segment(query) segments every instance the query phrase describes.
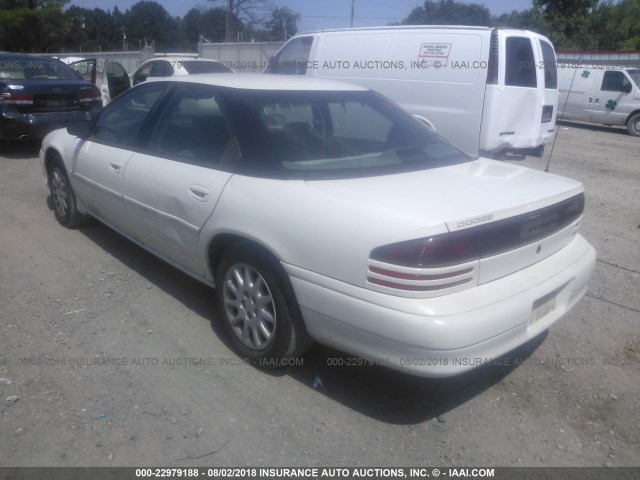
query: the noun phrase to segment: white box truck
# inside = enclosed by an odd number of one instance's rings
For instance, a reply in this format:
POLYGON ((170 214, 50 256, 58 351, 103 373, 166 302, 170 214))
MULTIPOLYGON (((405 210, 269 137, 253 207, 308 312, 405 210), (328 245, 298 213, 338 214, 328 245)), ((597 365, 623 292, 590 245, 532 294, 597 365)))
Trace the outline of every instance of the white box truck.
POLYGON ((411 113, 428 120, 438 133, 468 153, 496 156, 505 151, 514 151, 541 156, 544 145, 553 139, 558 98, 555 51, 550 41, 542 35, 524 30, 462 26, 403 26, 330 30, 303 33, 291 38, 271 59, 265 73, 294 74, 329 78, 361 85, 378 92, 399 104, 411 113))
POLYGON ((608 125, 619 125, 626 126, 628 133, 635 136, 640 136, 640 68, 622 68, 613 66, 569 64, 559 63, 558 68, 558 76, 560 97, 558 114, 562 119, 593 122, 608 125))

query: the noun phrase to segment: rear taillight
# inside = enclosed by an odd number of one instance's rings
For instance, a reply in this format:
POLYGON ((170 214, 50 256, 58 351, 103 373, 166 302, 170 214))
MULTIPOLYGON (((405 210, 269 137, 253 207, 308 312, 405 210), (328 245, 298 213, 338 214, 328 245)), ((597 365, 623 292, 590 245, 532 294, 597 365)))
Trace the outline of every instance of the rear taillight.
POLYGON ((550 206, 520 215, 438 235, 381 246, 371 251, 370 258, 373 260, 406 267, 421 268, 445 267, 463 263, 497 254, 523 246, 546 237, 568 226, 582 215, 584 207, 584 193, 580 194, 550 206))
MULTIPOLYGON (((369 257, 367 277, 367 282, 384 288, 417 292, 433 292, 433 295, 455 292, 473 285, 477 278, 481 259, 519 248, 550 236, 573 224, 576 229, 584 208, 584 194, 580 194, 550 206, 520 215, 437 235, 385 245, 372 250, 369 257)), ((461 224, 472 223, 477 219, 473 219, 461 224)))
POLYGON ((78 97, 79 102, 84 103, 88 103, 94 101, 101 101, 102 97, 100 91, 95 85, 91 87, 85 87, 80 90, 78 97))
POLYGON ((478 258, 478 244, 474 240, 471 230, 462 230, 449 233, 382 246, 374 249, 371 253, 370 258, 381 262, 408 267, 421 268, 428 268, 448 266, 459 264, 478 258))
POLYGON ((490 47, 488 63, 487 73, 487 77, 486 84, 498 84, 499 58, 499 41, 497 31, 493 30, 491 35, 490 42, 490 47))
POLYGON ((33 95, 23 94, 24 93, 12 92, 4 89, 0 93, 0 104, 7 105, 33 105, 33 95))
POLYGON ((416 292, 437 292, 467 285, 475 281, 476 264, 470 264, 442 269, 411 269, 370 261, 367 281, 372 284, 388 288, 416 292))
POLYGON ((474 284, 477 277, 477 249, 467 231, 456 232, 382 246, 375 249, 371 252, 368 269, 367 283, 390 289, 437 294, 449 293, 474 284))

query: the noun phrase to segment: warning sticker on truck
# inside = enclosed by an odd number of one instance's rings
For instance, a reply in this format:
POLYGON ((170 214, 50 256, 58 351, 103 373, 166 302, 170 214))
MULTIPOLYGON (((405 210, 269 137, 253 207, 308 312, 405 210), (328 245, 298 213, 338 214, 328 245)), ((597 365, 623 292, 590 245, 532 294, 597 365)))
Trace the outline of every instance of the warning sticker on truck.
POLYGON ((438 67, 447 66, 452 43, 422 43, 418 57, 418 61, 424 66, 436 66, 438 67))

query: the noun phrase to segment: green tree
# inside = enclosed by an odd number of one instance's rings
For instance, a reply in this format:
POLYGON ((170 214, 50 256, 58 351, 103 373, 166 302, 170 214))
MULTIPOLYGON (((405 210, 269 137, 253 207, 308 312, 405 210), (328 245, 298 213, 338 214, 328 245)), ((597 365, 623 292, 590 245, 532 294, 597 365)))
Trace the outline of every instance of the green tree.
POLYGON ((440 0, 436 1, 426 0, 422 7, 416 7, 402 23, 403 24, 447 25, 460 25, 487 26, 491 25, 492 17, 489 10, 483 5, 475 3, 463 3, 452 0, 440 0))
POLYGON ((162 51, 177 48, 179 41, 179 22, 172 18, 162 5, 154 1, 148 0, 141 0, 128 9, 125 14, 125 20, 126 32, 129 45, 129 49, 134 50, 143 47, 147 44, 155 43, 156 49, 162 51))
POLYGON ((297 23, 300 19, 300 14, 294 12, 286 7, 278 7, 273 10, 269 19, 266 24, 266 27, 270 34, 272 40, 280 40, 285 41, 290 37, 296 34, 298 30, 297 23))
POLYGON ((505 13, 497 17, 493 17, 492 25, 494 26, 514 28, 531 30, 540 33, 546 33, 547 28, 539 8, 534 7, 534 8, 521 11, 513 11, 509 13, 505 13))
POLYGON ((540 9, 550 37, 556 48, 577 49, 588 49, 597 48, 598 41, 592 29, 592 15, 598 4, 598 0, 534 0, 534 6, 540 9))
POLYGON ((115 22, 111 13, 97 8, 93 9, 88 9, 75 6, 71 6, 64 12, 69 26, 65 41, 65 48, 77 51, 91 51, 120 49, 122 47, 121 32, 115 22))
POLYGON ((622 38, 616 47, 625 50, 640 50, 640 0, 624 0, 617 6, 622 11, 620 15, 621 19, 620 25, 622 38))
POLYGON ((62 9, 68 0, 0 0, 0 49, 25 52, 42 51, 59 48, 63 43, 67 25, 62 9))
MULTIPOLYGON (((222 42, 225 40, 226 10, 222 8, 212 8, 208 9, 198 8, 192 8, 184 17, 182 23, 182 28, 187 42, 191 45, 196 45, 199 41, 201 35, 211 42, 222 42)), ((233 17, 230 20, 233 30, 238 31, 242 29, 242 24, 237 18, 233 17)))
POLYGON ((263 22, 266 14, 271 8, 267 0, 209 0, 211 2, 224 5, 226 11, 225 34, 225 41, 229 42, 234 40, 237 34, 244 31, 247 28, 254 28, 259 24, 263 22), (241 21, 240 27, 234 23, 234 19, 241 21))
POLYGON ((600 41, 598 48, 606 50, 635 50, 640 49, 640 0, 624 0, 616 4, 609 1, 603 4, 599 4, 595 12, 593 24, 593 31, 599 33, 600 41))

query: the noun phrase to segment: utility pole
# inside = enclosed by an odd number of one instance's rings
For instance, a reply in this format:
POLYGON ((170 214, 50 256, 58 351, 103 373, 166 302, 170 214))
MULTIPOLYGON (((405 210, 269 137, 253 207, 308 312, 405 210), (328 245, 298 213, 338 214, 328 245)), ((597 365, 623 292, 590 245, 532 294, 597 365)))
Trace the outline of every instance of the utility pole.
POLYGON ((355 0, 352 0, 351 13, 350 24, 350 28, 353 28, 354 19, 356 8, 355 0))
POLYGON ((232 7, 231 0, 227 0, 227 8, 225 20, 225 42, 230 42, 231 38, 230 26, 231 20, 231 11, 232 7))
POLYGON ((121 27, 123 38, 123 51, 126 51, 128 48, 127 42, 126 31, 125 26, 121 27))
POLYGON ((285 22, 284 15, 281 20, 283 32, 284 38, 285 43, 287 40, 287 27, 285 22))

